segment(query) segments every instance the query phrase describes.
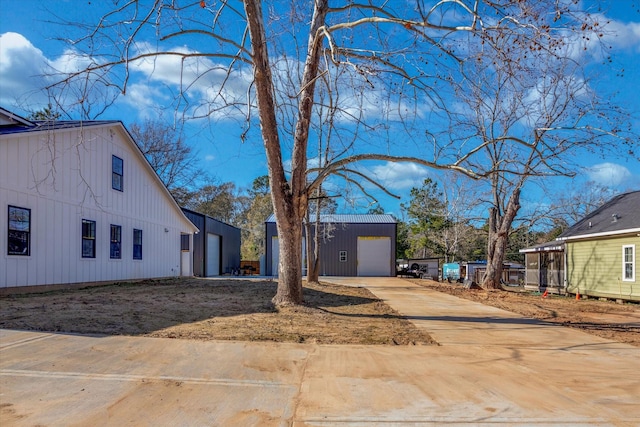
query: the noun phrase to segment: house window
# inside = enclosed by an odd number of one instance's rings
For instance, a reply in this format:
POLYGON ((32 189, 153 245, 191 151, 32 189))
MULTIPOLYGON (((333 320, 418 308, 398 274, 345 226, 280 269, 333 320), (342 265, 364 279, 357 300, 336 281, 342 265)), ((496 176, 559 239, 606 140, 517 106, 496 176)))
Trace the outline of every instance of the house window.
POLYGON ((622 255, 623 259, 623 263, 622 267, 623 271, 623 281, 635 281, 635 245, 627 245, 622 248, 623 252, 622 255))
POLYGON ((190 242, 189 235, 187 234, 182 234, 181 237, 181 251, 187 251, 187 253, 190 249, 190 242))
POLYGON ((347 251, 339 251, 339 261, 342 262, 347 262, 347 251))
POLYGON ((96 221, 88 220, 82 219, 82 258, 95 258, 96 254, 96 248, 95 244, 96 238, 96 221))
POLYGON ((110 225, 110 259, 121 259, 121 226, 117 225, 110 225))
POLYGON ((8 239, 7 254, 9 255, 30 256, 30 216, 31 210, 29 209, 12 206, 8 206, 8 239))
POLYGON ((112 159, 112 187, 114 190, 123 191, 123 160, 113 154, 112 159))
POLYGON ((133 229, 133 259, 136 260, 141 260, 142 258, 142 230, 137 229, 133 229))

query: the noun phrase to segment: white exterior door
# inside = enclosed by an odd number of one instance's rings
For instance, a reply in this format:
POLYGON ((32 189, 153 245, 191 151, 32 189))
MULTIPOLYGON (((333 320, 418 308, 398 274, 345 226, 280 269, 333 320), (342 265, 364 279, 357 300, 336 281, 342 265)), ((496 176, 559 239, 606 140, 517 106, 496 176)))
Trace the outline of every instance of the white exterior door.
POLYGON ((181 276, 190 276, 192 275, 191 270, 191 252, 189 251, 181 251, 181 276))
POLYGON ((216 276, 220 276, 220 236, 214 234, 208 233, 207 238, 207 268, 206 273, 207 277, 216 276))
POLYGON ((387 236, 359 236, 357 242, 357 276, 381 276, 386 277, 390 276, 391 254, 391 239, 387 236))

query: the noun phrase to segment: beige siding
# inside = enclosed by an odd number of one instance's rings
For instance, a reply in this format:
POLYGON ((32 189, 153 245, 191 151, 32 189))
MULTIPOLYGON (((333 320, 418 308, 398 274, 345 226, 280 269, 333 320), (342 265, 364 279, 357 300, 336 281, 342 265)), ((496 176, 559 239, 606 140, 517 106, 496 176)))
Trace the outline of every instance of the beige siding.
POLYGON ((180 233, 193 233, 194 228, 171 199, 119 124, 74 129, 0 136, 0 288, 5 287, 76 283, 174 276, 180 275, 180 233), (31 255, 27 256, 7 256, 7 205, 12 205, 31 209, 31 255), (96 259, 86 259, 81 256, 81 219, 96 220, 96 259), (124 191, 113 190, 111 186, 111 160, 113 154, 124 160, 124 191), (110 224, 120 225, 122 229, 122 257, 118 260, 110 259, 110 224), (132 260, 134 228, 143 230, 143 260, 132 260))
POLYGON ((638 268, 639 268, 638 255, 640 248, 640 237, 635 236, 586 241, 567 242, 566 246, 567 266, 567 291, 571 293, 579 293, 583 295, 634 300, 640 300, 640 292, 638 268), (622 247, 626 245, 636 245, 635 276, 635 281, 622 281, 622 247))

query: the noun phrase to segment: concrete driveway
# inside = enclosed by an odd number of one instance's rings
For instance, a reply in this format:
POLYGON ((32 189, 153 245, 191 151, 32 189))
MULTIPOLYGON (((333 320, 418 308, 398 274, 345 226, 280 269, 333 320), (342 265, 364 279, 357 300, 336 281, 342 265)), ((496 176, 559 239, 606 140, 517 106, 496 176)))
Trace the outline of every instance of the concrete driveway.
POLYGON ((425 289, 398 278, 329 278, 336 283, 366 287, 435 338, 441 346, 359 346, 222 342, 197 342, 166 339, 113 336, 97 337, 3 330, 0 334, 0 426, 41 426, 365 426, 448 425, 586 425, 640 426, 640 348, 596 338, 578 331, 528 319, 501 310, 425 289))

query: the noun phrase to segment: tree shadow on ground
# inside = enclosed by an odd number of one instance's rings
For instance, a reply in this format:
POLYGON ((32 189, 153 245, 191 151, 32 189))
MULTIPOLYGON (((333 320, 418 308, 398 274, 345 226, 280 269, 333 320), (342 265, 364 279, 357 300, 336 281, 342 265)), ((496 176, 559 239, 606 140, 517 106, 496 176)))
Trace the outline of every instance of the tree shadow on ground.
MULTIPOLYGON (((270 302, 277 290, 277 283, 272 281, 238 280, 173 279, 147 281, 136 283, 117 283, 80 289, 59 290, 45 293, 16 295, 3 297, 0 307, 0 328, 88 334, 121 335, 147 335, 178 327, 184 329, 189 325, 197 324, 202 331, 209 329, 242 329, 250 321, 253 329, 268 328, 268 321, 279 327, 277 317, 288 315, 287 322, 305 324, 328 322, 326 310, 360 312, 364 320, 385 314, 376 307, 382 303, 365 289, 340 286, 329 284, 304 288, 304 310, 283 314, 270 302)), ((195 327, 189 326, 191 335, 195 327)))

